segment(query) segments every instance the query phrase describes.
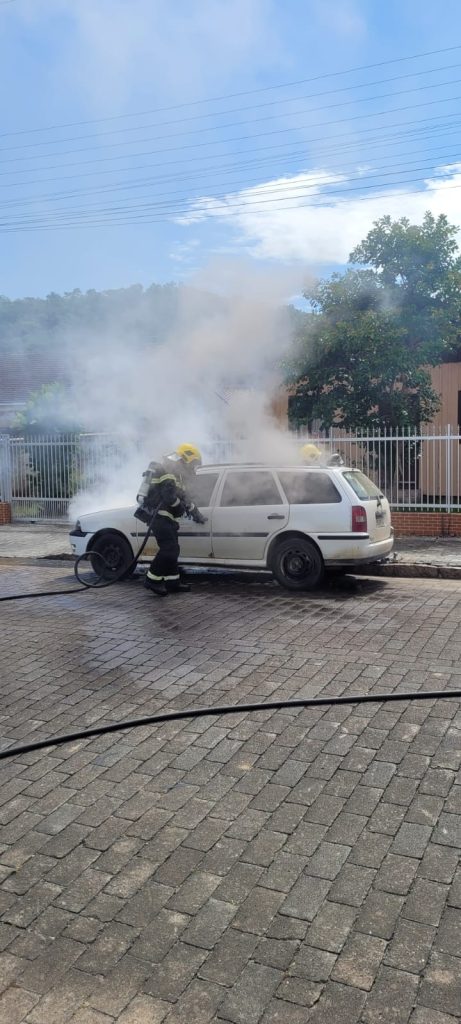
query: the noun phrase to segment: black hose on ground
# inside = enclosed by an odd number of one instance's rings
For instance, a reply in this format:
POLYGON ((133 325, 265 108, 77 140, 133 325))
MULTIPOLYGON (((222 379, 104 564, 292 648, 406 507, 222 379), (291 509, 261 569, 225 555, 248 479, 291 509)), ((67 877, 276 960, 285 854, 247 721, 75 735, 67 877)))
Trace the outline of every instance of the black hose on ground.
POLYGON ((78 731, 0 751, 0 760, 54 746, 115 732, 173 721, 211 716, 216 717, 225 714, 237 714, 261 711, 340 705, 357 705, 365 703, 383 703, 410 700, 461 699, 461 688, 442 691, 419 691, 367 694, 334 697, 330 696, 250 703, 237 705, 222 705, 188 709, 181 711, 172 711, 78 731))
MULTIPOLYGON (((74 574, 81 587, 66 590, 52 591, 42 591, 31 593, 9 595, 0 597, 0 602, 33 598, 64 595, 84 592, 89 590, 100 589, 113 585, 129 574, 136 566, 146 546, 148 539, 152 534, 154 521, 158 511, 158 506, 152 514, 144 540, 137 554, 128 565, 123 567, 119 572, 106 580, 101 574, 94 582, 81 577, 79 573, 81 562, 90 559, 100 558, 105 565, 109 566, 107 559, 99 552, 89 550, 74 561, 74 574)), ((92 568, 95 568, 92 561, 92 568)))

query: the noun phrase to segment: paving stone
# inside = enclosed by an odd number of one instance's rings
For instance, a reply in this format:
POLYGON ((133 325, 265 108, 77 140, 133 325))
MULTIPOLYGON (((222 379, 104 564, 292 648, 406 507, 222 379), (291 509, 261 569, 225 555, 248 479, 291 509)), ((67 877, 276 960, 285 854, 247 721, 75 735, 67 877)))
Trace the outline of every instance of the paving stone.
POLYGON ((69 1019, 90 996, 95 987, 100 983, 100 979, 94 976, 87 975, 76 969, 71 969, 64 976, 50 991, 38 1001, 32 1011, 28 1014, 27 1021, 31 1024, 61 1024, 69 1019))
POLYGON ((404 898, 399 896, 382 892, 371 892, 367 897, 356 921, 356 930, 390 940, 394 932, 395 926, 404 904, 404 898))
POLYGON ((250 842, 242 855, 242 860, 247 861, 251 863, 268 867, 271 863, 274 857, 284 845, 286 838, 284 834, 276 832, 272 832, 266 829, 262 829, 257 838, 250 842))
POLYGON ((363 1020, 369 1024, 406 1024, 414 1005, 418 986, 418 978, 410 973, 384 966, 380 970, 363 1012, 363 1020))
POLYGON ((190 918, 186 915, 164 909, 161 909, 151 923, 141 933, 130 950, 131 955, 155 963, 161 961, 188 925, 190 918))
POLYGON ((440 844, 454 847, 458 849, 461 847, 461 815, 457 814, 449 814, 443 812, 440 816, 437 828, 435 828, 432 837, 434 842, 440 844))
POLYGON ((392 837, 388 835, 365 830, 353 848, 350 857, 350 861, 368 867, 375 868, 379 868, 391 845, 392 841, 392 837))
POLYGON ((92 973, 105 975, 121 958, 131 946, 137 934, 135 930, 129 926, 118 922, 111 922, 105 925, 95 940, 81 956, 78 963, 79 969, 92 973))
POLYGON ((437 932, 434 944, 434 948, 444 953, 459 957, 461 956, 461 922, 459 910, 448 906, 444 911, 437 932))
POLYGON ((418 1003, 433 1010, 451 1014, 458 1019, 461 1002, 461 974, 459 966, 459 959, 434 951, 421 982, 418 994, 418 1003))
POLYGON ((332 880, 336 877, 347 858, 350 852, 351 847, 334 843, 322 842, 319 846, 314 855, 310 858, 306 867, 306 874, 332 880))
POLYGON ((326 986, 318 1002, 314 1007, 308 1019, 310 1024, 332 1024, 333 1020, 337 1024, 357 1024, 361 1020, 361 1016, 366 997, 366 993, 354 988, 330 981, 326 986))
POLYGON ((300 947, 290 967, 290 974, 317 982, 327 981, 330 976, 337 959, 336 955, 303 943, 300 947))
POLYGON ((193 871, 202 858, 200 851, 181 846, 176 850, 174 850, 166 861, 156 872, 154 880, 164 885, 181 886, 190 873, 193 871))
POLYGON ((256 934, 264 934, 273 918, 281 906, 285 898, 283 893, 274 891, 260 887, 256 887, 238 909, 233 921, 233 927, 256 934))
POLYGON ((458 1018, 438 1011, 437 1010, 419 1006, 415 1008, 411 1016, 409 1024, 457 1024, 458 1018))
POLYGON ((418 878, 415 883, 406 901, 404 911, 404 918, 434 926, 438 925, 447 899, 448 887, 432 881, 418 878))
POLYGON ((449 891, 448 897, 448 901, 449 905, 454 907, 461 908, 461 867, 456 873, 454 877, 452 885, 449 891))
POLYGON ((260 942, 253 955, 254 960, 259 963, 282 970, 286 970, 290 965, 299 947, 299 940, 293 939, 277 939, 264 937, 260 942))
POLYGON ((377 807, 372 816, 369 823, 369 830, 395 836, 399 830, 405 817, 406 807, 391 803, 387 803, 383 800, 377 807))
POLYGON ((409 857, 420 858, 423 856, 428 843, 431 837, 433 829, 430 825, 412 824, 405 821, 401 826, 397 834, 391 847, 391 853, 409 857))
POLYGON ((117 1019, 117 1024, 162 1024, 170 1008, 170 1005, 148 995, 141 995, 135 997, 125 1011, 117 1019))
POLYGON ((457 850, 452 848, 429 843, 423 857, 418 869, 418 874, 432 880, 448 884, 452 882, 459 860, 459 854, 457 850))
POLYGON ((386 965, 408 972, 420 974, 426 965, 435 936, 435 929, 423 924, 411 921, 400 920, 397 924, 394 936, 386 952, 385 959, 386 965))
POLYGON ((239 978, 225 998, 219 1010, 219 1017, 231 1021, 235 1024, 257 1024, 263 1012, 282 980, 282 972, 256 963, 249 963, 239 978))
POLYGON ((10 988, 0 996, 0 1024, 20 1024, 38 1001, 38 996, 20 988, 10 988))
POLYGON ((351 814, 347 812, 341 812, 326 834, 326 840, 329 842, 342 844, 351 847, 355 844, 367 823, 367 817, 363 815, 351 814))
POLYGON ((226 986, 230 986, 234 984, 253 954, 255 949, 259 942, 259 936, 239 931, 230 927, 222 936, 199 970, 199 977, 226 986))
POLYGON ((162 1000, 173 1002, 177 1000, 199 971, 207 956, 206 951, 179 941, 169 951, 162 962, 149 969, 149 975, 144 986, 144 991, 162 1000))
POLYGON ((344 866, 334 882, 330 890, 329 898, 339 903, 347 904, 353 907, 360 907, 373 883, 377 873, 372 869, 347 863, 344 866))
POLYGON ((317 913, 323 904, 326 897, 329 891, 331 882, 311 876, 303 875, 295 884, 280 908, 280 914, 295 917, 308 921, 313 921, 317 913))
POLYGON ((271 1000, 261 1020, 261 1024, 305 1024, 309 1019, 309 1011, 308 1007, 295 1006, 294 1004, 278 998, 275 998, 271 1000))
POLYGON ((387 944, 385 940, 372 936, 358 933, 352 935, 347 941, 333 969, 332 979, 354 987, 369 991, 374 983, 377 972, 385 953, 387 944))
POLYGON ((400 856, 390 853, 383 862, 375 880, 375 888, 389 892, 404 895, 408 893, 418 869, 419 861, 413 858, 400 856))
POLYGON ((312 1007, 318 1000, 322 992, 323 986, 298 977, 284 977, 277 991, 277 996, 294 1004, 299 1004, 305 1007, 312 1007))
POLYGON ((331 902, 325 902, 307 932, 306 940, 308 944, 332 952, 340 952, 353 925, 356 917, 356 910, 348 906, 331 902))
POLYGON ((308 922, 302 919, 298 919, 294 917, 285 917, 279 912, 274 917, 267 930, 267 936, 279 939, 304 939, 308 926, 308 922))
POLYGON ((198 946, 205 949, 212 949, 234 917, 237 910, 236 905, 219 900, 210 898, 204 906, 194 917, 182 937, 184 941, 194 946, 198 946))

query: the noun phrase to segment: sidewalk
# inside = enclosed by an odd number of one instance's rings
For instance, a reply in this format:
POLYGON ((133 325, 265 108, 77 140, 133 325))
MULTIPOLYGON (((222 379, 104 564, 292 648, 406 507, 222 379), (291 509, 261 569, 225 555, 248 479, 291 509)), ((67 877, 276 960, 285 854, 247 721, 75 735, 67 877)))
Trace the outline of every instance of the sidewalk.
MULTIPOLYGON (((461 579, 461 538, 403 538, 397 540, 393 554, 387 563, 364 569, 362 574, 383 576, 461 579)), ((68 536, 69 524, 27 524, 5 525, 0 527, 0 561, 14 559, 34 562, 38 559, 72 560, 68 536)))

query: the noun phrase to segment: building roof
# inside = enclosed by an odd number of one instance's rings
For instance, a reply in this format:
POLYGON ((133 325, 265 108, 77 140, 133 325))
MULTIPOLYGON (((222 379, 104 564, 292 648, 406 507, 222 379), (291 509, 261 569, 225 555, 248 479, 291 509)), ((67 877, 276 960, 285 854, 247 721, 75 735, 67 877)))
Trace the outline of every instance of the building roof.
POLYGON ((37 391, 45 385, 56 382, 66 383, 68 379, 66 372, 52 357, 41 356, 27 359, 22 356, 8 355, 2 357, 0 364, 0 405, 22 404, 27 402, 31 393, 37 391))

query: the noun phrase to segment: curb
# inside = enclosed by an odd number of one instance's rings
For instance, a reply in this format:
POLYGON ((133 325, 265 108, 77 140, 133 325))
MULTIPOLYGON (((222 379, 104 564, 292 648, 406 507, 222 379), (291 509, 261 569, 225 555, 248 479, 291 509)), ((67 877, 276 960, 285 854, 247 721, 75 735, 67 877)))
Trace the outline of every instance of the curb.
POLYGON ((354 570, 353 575, 359 575, 383 577, 398 578, 415 578, 461 580, 461 566, 456 566, 403 562, 394 561, 396 562, 385 563, 354 570))

